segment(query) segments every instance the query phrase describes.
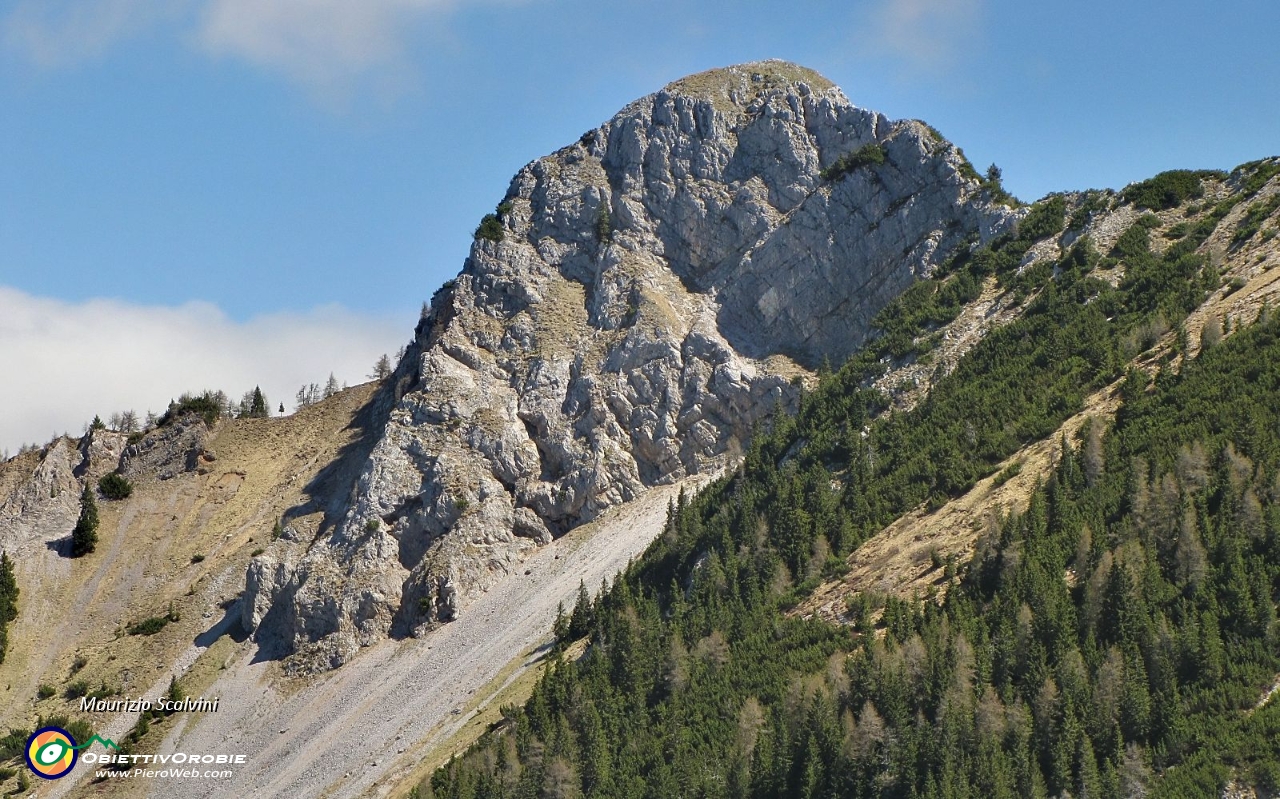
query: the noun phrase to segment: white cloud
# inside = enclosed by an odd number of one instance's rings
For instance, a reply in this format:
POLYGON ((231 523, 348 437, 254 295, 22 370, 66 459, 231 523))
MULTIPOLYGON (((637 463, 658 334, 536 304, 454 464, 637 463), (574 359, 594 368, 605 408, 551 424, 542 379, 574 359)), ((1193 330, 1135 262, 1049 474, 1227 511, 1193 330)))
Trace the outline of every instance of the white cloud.
POLYGON ((42 66, 71 65, 100 55, 113 45, 165 22, 170 31, 211 56, 234 58, 279 74, 305 87, 325 101, 342 100, 358 86, 371 81, 377 89, 396 89, 412 78, 409 47, 447 13, 462 5, 502 5, 524 0, 14 0, 0 20, 0 42, 42 66))
POLYGON ((188 0, 167 0, 161 3, 150 0, 17 0, 0 24, 0 38, 7 47, 18 51, 35 63, 47 67, 66 66, 99 56, 115 43, 144 31, 158 22, 181 13, 188 0))
POLYGON ((210 0, 204 10, 198 36, 203 47, 212 54, 235 56, 261 67, 284 73, 287 77, 322 93, 345 92, 355 79, 378 73, 384 78, 399 74, 405 65, 406 33, 428 13, 447 10, 455 4, 450 0, 216 0, 210 0))
POLYGON ((976 47, 981 37, 983 0, 884 0, 871 10, 867 44, 872 51, 901 59, 912 71, 939 72, 953 66, 968 48, 976 47))
POLYGON ((237 323, 209 303, 195 302, 176 307, 142 306, 102 298, 74 304, 0 287, 0 448, 14 452, 24 443, 46 443, 53 433, 81 433, 87 420, 127 409, 162 412, 170 399, 184 392, 219 388, 235 399, 258 384, 267 395, 273 414, 281 401, 292 412, 295 392, 303 383, 324 383, 331 371, 340 383, 364 383, 380 353, 393 353, 409 340, 414 320, 369 318, 329 305, 302 314, 276 313, 237 323))

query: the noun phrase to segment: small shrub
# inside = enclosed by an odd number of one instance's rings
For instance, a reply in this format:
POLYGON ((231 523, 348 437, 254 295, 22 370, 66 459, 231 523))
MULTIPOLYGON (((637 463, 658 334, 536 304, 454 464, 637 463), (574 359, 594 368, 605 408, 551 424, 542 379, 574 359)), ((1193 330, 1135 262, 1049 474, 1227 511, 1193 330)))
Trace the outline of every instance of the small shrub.
POLYGON ((1086 193, 1084 199, 1072 214, 1067 224, 1067 230, 1081 230, 1088 224, 1094 212, 1105 210, 1111 205, 1111 198, 1107 193, 1099 191, 1091 191, 1086 193))
POLYGON ((177 402, 171 402, 170 406, 157 422, 157 426, 164 427, 176 421, 183 416, 189 414, 198 414, 208 427, 212 428, 221 416, 223 411, 225 396, 220 392, 207 390, 198 395, 184 394, 180 396, 177 402))
POLYGON ((17 773, 17 769, 6 767, 0 767, 0 783, 14 777, 17 773))
POLYGON ((502 241, 505 236, 505 230, 501 221, 497 215, 491 213, 484 216, 481 222, 474 233, 474 239, 483 239, 497 243, 502 241))
POLYGON ((1058 234, 1063 230, 1065 223, 1066 201, 1060 194, 1044 202, 1034 204, 1027 215, 1018 225, 1017 232, 1019 239, 1031 242, 1039 241, 1058 234))
POLYGON ((381 529, 381 524, 379 520, 375 518, 371 518, 366 521, 364 528, 367 533, 373 533, 381 529))
POLYGON ((193 564, 197 564, 203 562, 205 559, 205 555, 201 554, 195 554, 191 556, 190 561, 193 564))
POLYGON ((1250 170, 1249 177, 1244 180, 1241 185, 1241 192, 1247 196, 1252 196, 1262 189, 1273 177, 1280 173, 1280 161, 1272 160, 1264 160, 1250 163, 1237 167, 1237 171, 1250 170))
MULTIPOLYGON (((185 697, 182 685, 176 677, 171 677, 170 685, 166 693, 166 697, 172 705, 181 702, 185 697)), ((171 710, 165 711, 165 715, 169 715, 176 711, 171 710)))
POLYGON ((259 547, 253 550, 250 557, 257 557, 265 553, 265 548, 259 547))
POLYGON ((70 668, 70 675, 73 676, 81 670, 87 665, 87 659, 83 656, 77 655, 70 668))
POLYGON ((69 700, 74 700, 86 696, 89 692, 89 686, 86 680, 77 680, 67 685, 64 691, 64 697, 69 700))
POLYGON ((71 736, 77 743, 87 741, 94 736, 94 732, 93 728, 87 721, 80 719, 76 719, 62 725, 71 736))
POLYGON ((11 728, 6 735, 0 737, 0 760, 6 760, 20 755, 25 747, 26 741, 32 731, 25 729, 11 728))
POLYGON ((595 225, 595 235, 598 242, 602 244, 607 244, 611 241, 613 229, 608 207, 602 203, 598 213, 595 225))
POLYGON ((53 697, 56 693, 56 689, 51 685, 45 684, 41 684, 38 689, 38 699, 43 700, 53 697))
POLYGON ((126 628, 129 635, 136 635, 151 636, 160 632, 170 621, 167 617, 151 617, 126 628))
POLYGON ((1021 472, 1022 466, 1022 462, 1019 461, 1012 464, 1000 472, 993 480, 993 486, 1002 486, 1021 472))
POLYGON ((100 478, 98 482, 99 489, 108 500, 122 500, 128 498, 132 492, 132 486, 130 482, 118 473, 112 472, 100 478))
POLYGON ((839 158, 831 165, 821 171, 820 176, 824 181, 834 181, 863 166, 873 166, 883 164, 886 159, 885 152, 879 144, 870 143, 851 153, 847 153, 839 158))
POLYGON ((1157 175, 1147 180, 1130 185, 1122 193, 1122 199, 1140 207, 1156 210, 1165 210, 1176 207, 1189 199, 1199 199, 1204 193, 1202 178, 1210 176, 1218 176, 1220 173, 1185 170, 1171 170, 1157 175))
POLYGON ((968 180, 975 181, 980 183, 984 181, 983 177, 976 169, 964 153, 963 149, 957 147, 956 152, 959 157, 961 162, 958 170, 962 176, 968 180))
POLYGON ((133 729, 129 734, 129 738, 132 742, 136 743, 146 736, 150 728, 150 719, 148 714, 144 713, 140 715, 133 729))
POLYGON ((1264 222, 1280 209, 1280 195, 1273 195, 1269 200, 1256 202, 1250 205, 1247 209, 1232 240, 1233 246, 1239 246, 1259 232, 1264 222))

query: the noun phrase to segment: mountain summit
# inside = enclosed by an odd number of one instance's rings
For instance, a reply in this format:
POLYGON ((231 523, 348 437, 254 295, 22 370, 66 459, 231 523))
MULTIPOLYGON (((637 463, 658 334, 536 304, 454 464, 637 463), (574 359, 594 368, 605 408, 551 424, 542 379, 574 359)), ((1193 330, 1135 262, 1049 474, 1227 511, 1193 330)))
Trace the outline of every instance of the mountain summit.
POLYGON ((869 336, 872 317, 915 280, 929 274, 960 245, 990 239, 1016 222, 1017 212, 999 204, 960 151, 919 121, 895 121, 852 105, 836 86, 809 69, 767 60, 692 75, 632 103, 578 141, 519 170, 494 213, 483 219, 461 274, 434 295, 381 403, 353 492, 313 515, 286 519, 287 533, 249 567, 242 622, 264 644, 290 654, 303 670, 333 667, 381 636, 419 633, 456 616, 473 596, 519 566, 529 550, 657 485, 720 469, 756 423, 778 407, 793 407, 801 387, 823 361, 841 362, 869 336))

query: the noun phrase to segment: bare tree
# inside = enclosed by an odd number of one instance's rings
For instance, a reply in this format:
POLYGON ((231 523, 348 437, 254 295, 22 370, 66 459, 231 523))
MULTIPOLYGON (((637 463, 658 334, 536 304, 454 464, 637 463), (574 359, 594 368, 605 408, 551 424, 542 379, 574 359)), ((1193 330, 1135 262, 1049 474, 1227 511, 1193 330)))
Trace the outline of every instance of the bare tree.
POLYGON ((1102 424, 1096 419, 1089 419, 1088 432, 1083 455, 1085 476, 1088 484, 1091 488, 1096 485, 1104 472, 1105 464, 1102 424))
POLYGON ((1215 315, 1211 315, 1206 321, 1201 332, 1201 350, 1207 350, 1212 348, 1220 342, 1223 336, 1223 329, 1220 319, 1215 315))
POLYGON ((311 383, 301 387, 296 395, 296 410, 300 410, 314 404, 320 400, 321 396, 321 389, 319 385, 315 383, 311 383))
POLYGON ((323 398, 326 399, 338 393, 340 389, 337 381, 333 373, 331 372, 323 390, 323 398))

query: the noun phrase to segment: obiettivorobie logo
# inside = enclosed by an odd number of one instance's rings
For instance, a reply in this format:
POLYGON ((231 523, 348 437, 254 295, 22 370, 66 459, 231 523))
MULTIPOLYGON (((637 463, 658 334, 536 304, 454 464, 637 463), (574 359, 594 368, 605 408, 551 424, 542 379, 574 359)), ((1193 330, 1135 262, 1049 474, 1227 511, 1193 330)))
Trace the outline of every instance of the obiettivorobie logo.
POLYGON ((77 745, 70 733, 59 727, 50 726, 37 729, 28 739, 25 751, 25 756, 28 767, 36 774, 45 779, 52 780, 60 778, 69 773, 77 762, 79 751, 87 748, 95 742, 100 742, 105 747, 113 749, 119 748, 113 741, 94 735, 84 744, 77 745))
MULTIPOLYGON (((117 750, 117 754, 86 752, 84 762, 127 769, 129 765, 143 764, 150 766, 157 764, 194 765, 198 764, 241 765, 248 761, 245 754, 194 754, 179 752, 171 754, 118 754, 120 747, 112 740, 93 735, 83 744, 78 744, 67 730, 53 726, 46 726, 35 731, 28 739, 24 754, 28 767, 39 776, 48 780, 58 779, 70 773, 79 759, 79 752, 88 748, 97 741, 107 750, 117 750)), ((135 768, 131 771, 124 771, 122 775, 195 778, 206 777, 226 778, 232 775, 232 771, 204 772, 189 770, 154 771, 148 768, 135 768)))

